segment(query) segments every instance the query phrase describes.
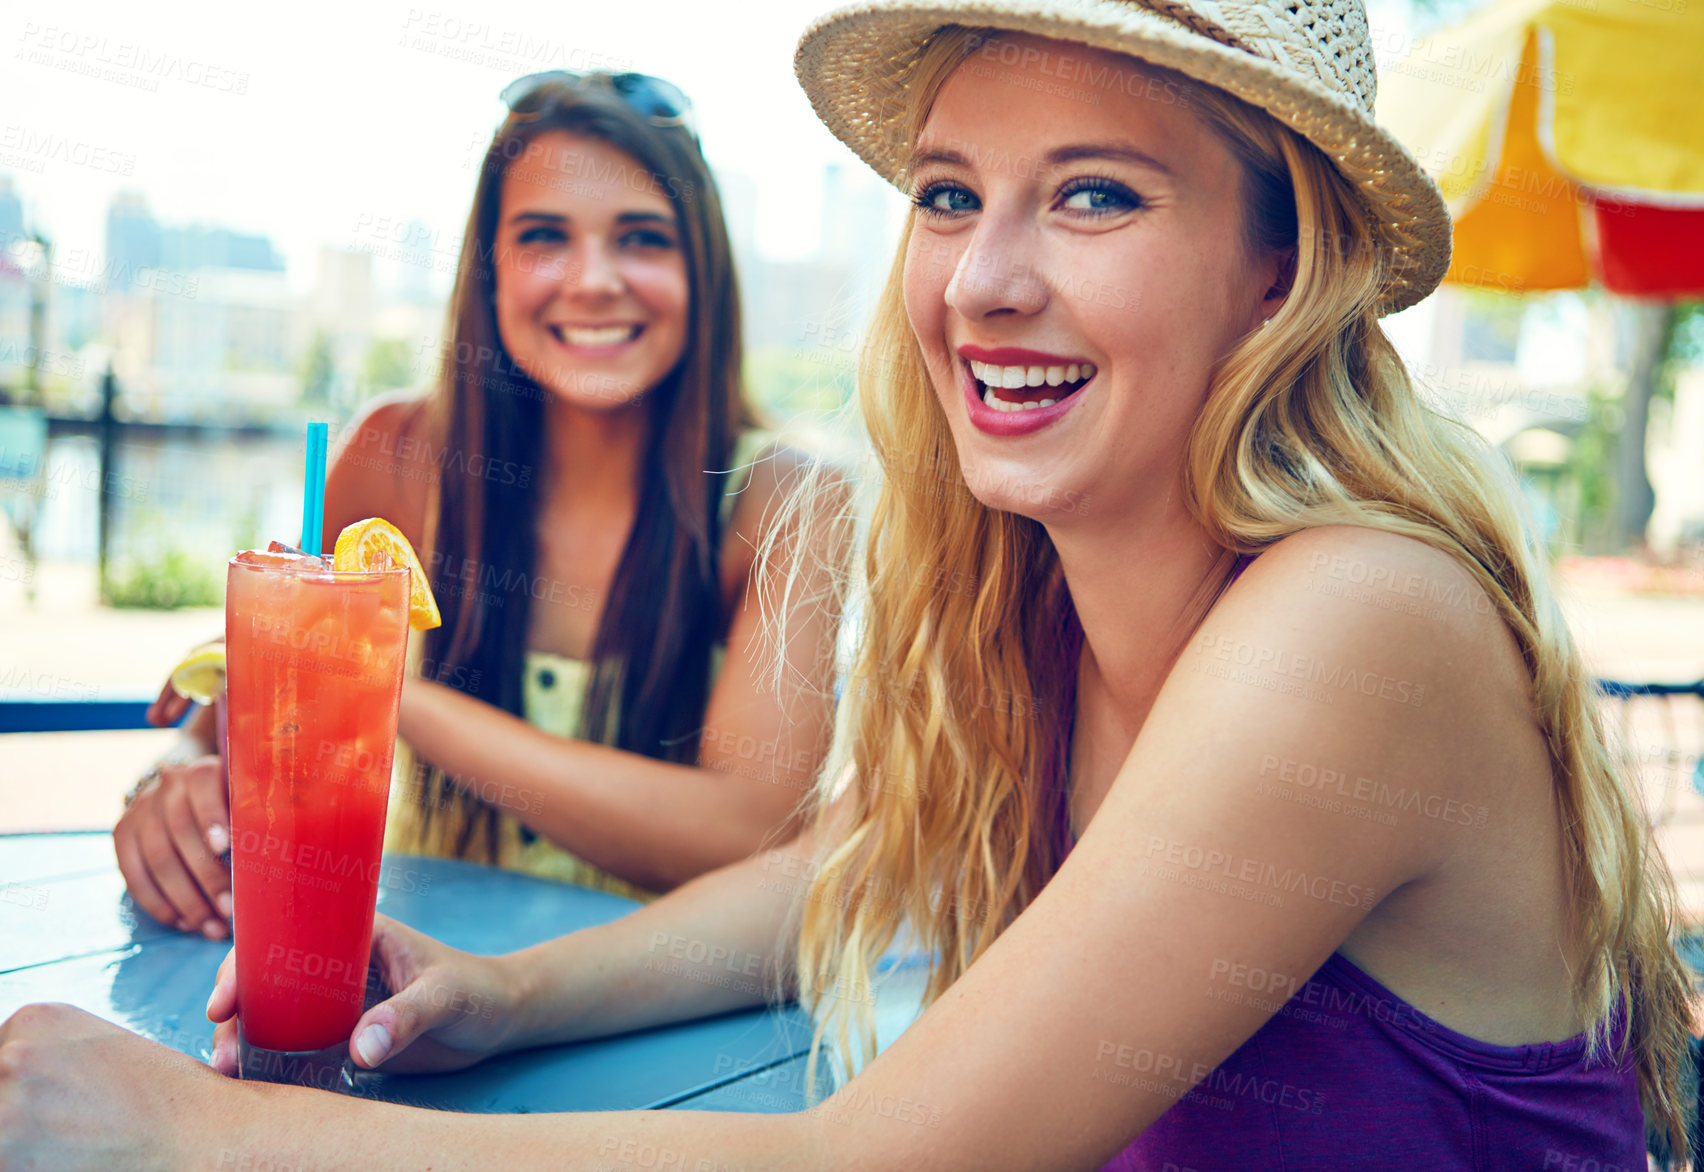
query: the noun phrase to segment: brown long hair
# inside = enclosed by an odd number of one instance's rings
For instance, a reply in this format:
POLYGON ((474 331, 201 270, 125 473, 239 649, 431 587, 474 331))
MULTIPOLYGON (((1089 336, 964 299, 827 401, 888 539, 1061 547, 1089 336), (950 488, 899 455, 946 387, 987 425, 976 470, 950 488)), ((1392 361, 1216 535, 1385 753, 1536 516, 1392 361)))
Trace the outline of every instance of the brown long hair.
MULTIPOLYGON (((678 365, 643 395, 651 430, 644 450, 637 515, 619 561, 591 653, 593 670, 578 735, 666 761, 694 761, 708 693, 711 649, 724 623, 719 587, 720 501, 735 439, 754 419, 742 396, 739 299, 731 249, 716 185, 690 130, 656 125, 627 105, 604 75, 592 74, 575 83, 549 83, 499 126, 483 158, 449 307, 446 351, 427 411, 445 450, 428 540, 430 572, 445 622, 426 637, 425 656, 437 676, 506 711, 520 715, 528 620, 537 589, 534 546, 541 499, 545 390, 520 370, 502 344, 495 313, 497 225, 502 184, 509 167, 542 135, 563 131, 608 142, 639 162, 631 180, 668 197, 678 221, 689 282, 687 341, 678 365)), ((499 811, 432 769, 416 792, 428 824, 436 815, 457 818, 456 855, 495 860, 499 811)))

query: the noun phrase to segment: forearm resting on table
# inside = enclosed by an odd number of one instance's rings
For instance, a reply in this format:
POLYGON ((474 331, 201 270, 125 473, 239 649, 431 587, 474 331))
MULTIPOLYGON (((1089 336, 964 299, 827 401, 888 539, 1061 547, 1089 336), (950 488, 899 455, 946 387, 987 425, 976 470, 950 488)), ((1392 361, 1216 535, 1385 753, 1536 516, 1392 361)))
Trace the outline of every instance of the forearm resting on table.
POLYGON ((413 749, 465 787, 526 823, 530 828, 590 863, 650 891, 669 891, 695 876, 747 857, 767 843, 778 819, 773 789, 697 767, 655 760, 639 754, 551 734, 440 684, 411 684, 403 735, 413 749))
POLYGON ((401 1106, 296 1087, 232 1082, 227 1091, 243 1098, 214 1121, 203 1158, 181 1166, 212 1169, 233 1167, 233 1157, 251 1156, 277 1167, 452 1170, 502 1168, 518 1172, 533 1169, 657 1167, 686 1169, 810 1169, 830 1166, 820 1119, 809 1114, 749 1114, 703 1111, 601 1111, 566 1114, 466 1114, 401 1106))
POLYGON ((708 873, 621 919, 555 939, 505 957, 517 988, 512 1048, 587 1040, 761 1005, 794 996, 796 924, 791 912, 803 889, 810 861, 811 841, 808 833, 776 849, 708 873))

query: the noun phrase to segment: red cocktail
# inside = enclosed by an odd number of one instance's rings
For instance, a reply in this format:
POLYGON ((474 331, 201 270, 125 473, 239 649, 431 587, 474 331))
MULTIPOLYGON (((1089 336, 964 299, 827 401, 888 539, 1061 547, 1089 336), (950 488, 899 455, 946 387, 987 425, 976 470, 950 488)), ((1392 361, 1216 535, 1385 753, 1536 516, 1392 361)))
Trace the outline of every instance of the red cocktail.
POLYGON ((234 920, 239 1011, 244 1039, 253 1046, 280 1051, 318 1051, 347 1040, 362 1011, 410 613, 410 572, 406 567, 368 572, 336 572, 320 559, 245 552, 229 561, 226 623, 228 758, 232 829, 234 920))

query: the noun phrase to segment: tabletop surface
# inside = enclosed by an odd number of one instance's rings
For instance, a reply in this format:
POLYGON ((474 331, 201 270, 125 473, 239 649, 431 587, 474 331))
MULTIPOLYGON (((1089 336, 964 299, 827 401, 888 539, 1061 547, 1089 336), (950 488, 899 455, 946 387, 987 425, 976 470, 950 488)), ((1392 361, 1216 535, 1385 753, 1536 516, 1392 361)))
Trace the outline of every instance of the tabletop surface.
MULTIPOLYGON (((129 900, 106 833, 0 835, 0 1021, 25 1004, 44 1001, 67 1002, 205 1062, 210 1055, 213 1028, 203 1010, 228 944, 165 929, 129 900)), ((435 1076, 358 1075, 361 1093, 418 1106, 478 1112, 544 1112, 674 1107, 765 1112, 800 1111, 806 1104, 802 1074, 811 1034, 809 1017, 795 1005, 746 1011, 599 1040, 504 1055, 464 1072, 435 1076)), ((386 857, 379 886, 378 910, 465 951, 503 953, 622 916, 640 905, 619 896, 465 862, 403 855, 386 857)))

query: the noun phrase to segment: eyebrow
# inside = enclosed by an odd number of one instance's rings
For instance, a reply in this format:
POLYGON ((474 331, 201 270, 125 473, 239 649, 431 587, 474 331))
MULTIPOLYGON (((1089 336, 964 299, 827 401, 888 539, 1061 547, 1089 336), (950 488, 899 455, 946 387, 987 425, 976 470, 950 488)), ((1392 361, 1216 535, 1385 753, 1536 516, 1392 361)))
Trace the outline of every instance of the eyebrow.
MULTIPOLYGON (((1110 159, 1129 163, 1176 177, 1173 169, 1154 157, 1134 147, 1119 143, 1082 143, 1059 147, 1048 153, 1042 160, 1049 165, 1056 166, 1086 159, 1110 159)), ((969 160, 960 152, 944 148, 919 152, 913 155, 909 164, 910 170, 915 171, 924 165, 933 163, 967 166, 971 165, 969 160)), ((1001 154, 994 157, 1009 160, 1010 154, 1001 154)))
MULTIPOLYGON (((640 223, 672 226, 673 218, 658 212, 644 211, 625 211, 617 215, 616 222, 623 225, 640 223)), ((569 218, 561 214, 535 211, 523 211, 510 216, 509 223, 516 223, 526 221, 559 224, 567 222, 569 218)))

